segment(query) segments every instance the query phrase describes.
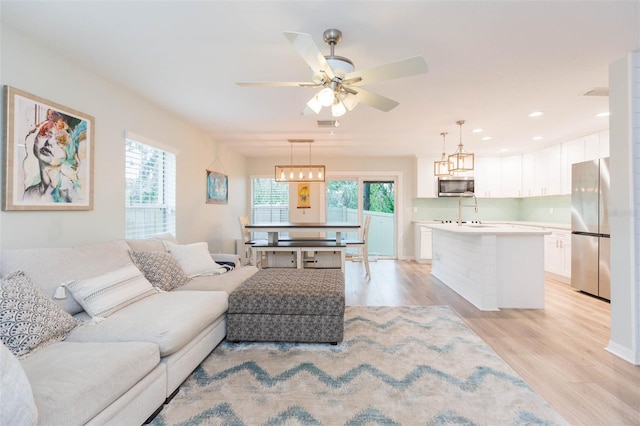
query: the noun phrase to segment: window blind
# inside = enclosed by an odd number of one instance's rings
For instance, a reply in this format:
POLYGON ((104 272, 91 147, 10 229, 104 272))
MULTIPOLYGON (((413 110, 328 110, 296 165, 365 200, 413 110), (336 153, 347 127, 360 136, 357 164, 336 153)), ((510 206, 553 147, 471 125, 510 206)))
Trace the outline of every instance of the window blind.
POLYGON ((175 235, 176 221, 176 154, 126 138, 125 170, 126 176, 126 238, 131 239, 146 238, 159 233, 168 232, 175 235))
MULTIPOLYGON (((276 182, 274 178, 252 178, 252 185, 251 208, 251 223, 271 223, 288 222, 289 218, 289 184, 276 182)), ((267 238, 267 233, 254 233, 253 238, 267 238)))

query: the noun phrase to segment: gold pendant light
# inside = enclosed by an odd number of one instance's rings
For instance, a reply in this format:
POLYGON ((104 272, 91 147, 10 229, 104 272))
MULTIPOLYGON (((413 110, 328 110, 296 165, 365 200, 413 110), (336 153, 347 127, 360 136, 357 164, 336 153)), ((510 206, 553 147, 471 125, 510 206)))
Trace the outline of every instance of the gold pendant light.
POLYGON ((449 170, 450 170, 450 164, 447 158, 445 148, 445 139, 448 132, 443 132, 439 134, 443 137, 443 150, 442 155, 440 160, 434 162, 434 176, 448 176, 451 174, 449 170))
POLYGON ((289 139, 291 150, 290 165, 275 165, 275 178, 276 182, 290 183, 293 182, 325 182, 325 165, 311 165, 311 144, 315 141, 311 139, 289 139), (306 143, 309 147, 309 165, 293 165, 293 145, 297 143, 306 143))
POLYGON ((453 154, 448 157, 450 165, 449 172, 461 172, 470 171, 474 170, 474 154, 465 151, 462 142, 462 126, 465 122, 464 120, 460 120, 456 122, 460 127, 460 140, 457 151, 453 154))

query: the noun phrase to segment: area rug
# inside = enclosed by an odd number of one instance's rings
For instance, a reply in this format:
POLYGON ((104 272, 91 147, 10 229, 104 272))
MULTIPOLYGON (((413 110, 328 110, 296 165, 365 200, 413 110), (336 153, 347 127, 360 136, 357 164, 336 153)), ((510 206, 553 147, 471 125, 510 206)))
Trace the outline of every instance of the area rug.
POLYGON ((280 343, 238 343, 222 342, 185 382, 176 396, 153 421, 153 425, 364 425, 563 425, 567 422, 538 395, 448 307, 370 307, 348 306, 345 315, 345 339, 340 345, 280 343))

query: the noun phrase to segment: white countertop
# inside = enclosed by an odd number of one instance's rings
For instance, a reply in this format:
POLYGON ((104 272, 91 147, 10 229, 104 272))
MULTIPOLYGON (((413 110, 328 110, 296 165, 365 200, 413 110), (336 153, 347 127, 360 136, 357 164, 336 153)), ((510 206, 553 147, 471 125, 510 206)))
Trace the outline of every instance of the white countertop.
POLYGON ((516 234, 521 235, 525 234, 532 235, 543 235, 550 234, 551 231, 536 227, 527 227, 511 224, 498 223, 466 224, 458 226, 458 224, 426 223, 421 223, 421 225, 434 229, 457 233, 474 234, 499 234, 503 235, 507 234, 512 235, 516 234))
MULTIPOLYGON (((481 225, 500 225, 511 226, 534 227, 546 229, 553 229, 570 230, 571 228, 570 224, 542 222, 511 221, 482 221, 481 225)), ((412 223, 423 225, 442 224, 441 221, 431 220, 417 220, 412 223)), ((472 223, 467 225, 473 225, 472 223)))

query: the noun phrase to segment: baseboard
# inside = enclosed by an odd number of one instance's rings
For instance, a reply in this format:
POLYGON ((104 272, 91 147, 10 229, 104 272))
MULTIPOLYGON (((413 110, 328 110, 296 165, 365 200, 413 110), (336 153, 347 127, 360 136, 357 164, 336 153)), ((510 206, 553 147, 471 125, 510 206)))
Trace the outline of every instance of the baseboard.
POLYGON ((640 365, 640 360, 632 350, 628 348, 611 341, 609 341, 608 345, 605 350, 618 357, 634 365, 640 365))

